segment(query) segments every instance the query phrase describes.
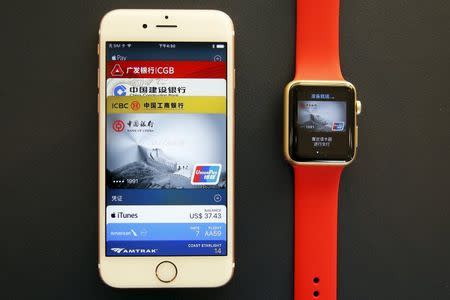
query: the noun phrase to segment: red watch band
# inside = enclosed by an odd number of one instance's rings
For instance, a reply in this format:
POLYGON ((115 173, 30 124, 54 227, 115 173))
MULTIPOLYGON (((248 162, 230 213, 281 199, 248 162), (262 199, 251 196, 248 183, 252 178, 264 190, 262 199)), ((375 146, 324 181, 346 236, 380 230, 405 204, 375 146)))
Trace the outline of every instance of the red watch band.
MULTIPOLYGON (((340 176, 344 166, 330 166, 294 165, 295 185, 295 223, 294 234, 295 238, 294 277, 294 300, 316 299, 327 300, 335 300, 337 296, 337 253, 338 193, 340 176)), ((339 0, 297 0, 296 69, 295 80, 343 80, 340 67, 339 50, 339 0)))
POLYGON ((296 69, 295 80, 343 80, 340 67, 339 50, 339 0, 297 0, 297 19, 296 42, 296 69))
POLYGON ((294 299, 299 300, 315 299, 314 297, 324 300, 336 300, 337 286, 337 237, 338 195, 339 181, 343 166, 294 166, 295 188, 295 201, 294 205, 295 219, 294 235, 295 239, 294 278, 294 299))

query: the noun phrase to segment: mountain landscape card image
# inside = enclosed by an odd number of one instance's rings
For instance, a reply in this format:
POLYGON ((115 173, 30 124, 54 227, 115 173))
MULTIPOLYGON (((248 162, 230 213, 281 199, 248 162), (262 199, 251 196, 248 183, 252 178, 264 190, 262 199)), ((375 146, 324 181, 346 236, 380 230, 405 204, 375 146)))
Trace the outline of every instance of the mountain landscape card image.
POLYGON ((345 131, 346 123, 345 125, 346 115, 346 103, 343 101, 298 101, 299 108, 298 111, 298 123, 301 129, 314 132, 322 132, 345 131))
POLYGON ((110 186, 116 188, 188 188, 225 187, 226 183, 226 117, 222 114, 155 114, 110 114, 107 118, 107 145, 107 176, 110 186), (206 179, 202 182, 193 182, 194 175, 194 167, 201 165, 207 168, 210 174, 206 174, 206 179), (220 166, 218 175, 214 173, 215 166, 220 166), (210 180, 212 175, 216 176, 213 181, 210 180), (214 185, 208 184, 212 181, 214 185))

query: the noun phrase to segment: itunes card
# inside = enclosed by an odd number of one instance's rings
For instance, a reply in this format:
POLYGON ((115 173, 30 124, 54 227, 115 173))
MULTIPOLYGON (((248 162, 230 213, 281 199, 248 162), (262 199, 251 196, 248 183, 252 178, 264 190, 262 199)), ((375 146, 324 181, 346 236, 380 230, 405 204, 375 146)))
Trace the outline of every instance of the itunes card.
POLYGON ((114 223, 126 223, 130 222, 137 223, 189 223, 193 221, 200 223, 226 223, 226 207, 222 205, 150 205, 146 206, 138 205, 110 205, 107 209, 107 224, 114 223))

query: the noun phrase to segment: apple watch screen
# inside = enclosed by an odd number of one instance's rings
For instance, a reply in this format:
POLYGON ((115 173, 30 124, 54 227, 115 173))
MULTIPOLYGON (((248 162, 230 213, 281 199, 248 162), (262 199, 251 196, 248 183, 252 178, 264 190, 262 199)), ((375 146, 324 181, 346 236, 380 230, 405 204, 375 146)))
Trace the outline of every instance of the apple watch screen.
POLYGON ((353 158, 355 151, 354 137, 355 117, 355 93, 352 87, 344 86, 317 86, 295 85, 291 87, 289 95, 290 114, 289 119, 289 151, 292 159, 299 162, 322 161, 349 161, 353 158))

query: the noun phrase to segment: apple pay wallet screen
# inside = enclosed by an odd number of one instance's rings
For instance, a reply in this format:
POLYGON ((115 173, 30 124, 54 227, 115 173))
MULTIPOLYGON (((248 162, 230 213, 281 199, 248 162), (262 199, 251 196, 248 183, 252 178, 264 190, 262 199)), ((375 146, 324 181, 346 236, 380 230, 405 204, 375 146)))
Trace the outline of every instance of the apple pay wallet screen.
POLYGON ((226 43, 166 42, 107 42, 106 71, 106 256, 222 256, 227 254, 227 194, 226 189, 227 181, 226 58, 226 43))

